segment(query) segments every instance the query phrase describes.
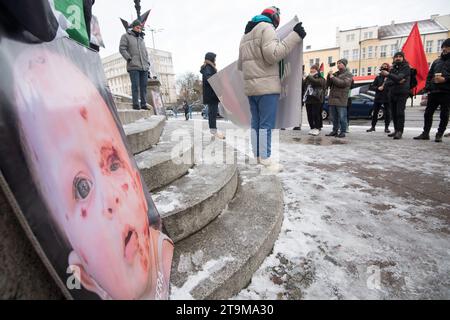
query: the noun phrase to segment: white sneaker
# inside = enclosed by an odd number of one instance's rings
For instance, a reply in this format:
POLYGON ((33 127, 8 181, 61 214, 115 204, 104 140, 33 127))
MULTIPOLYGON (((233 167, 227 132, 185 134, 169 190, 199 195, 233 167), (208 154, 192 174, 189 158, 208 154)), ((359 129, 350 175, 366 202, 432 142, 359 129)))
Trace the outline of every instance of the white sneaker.
POLYGON ((225 139, 225 135, 218 131, 216 132, 211 132, 211 133, 214 137, 218 139, 223 140, 225 139))
POLYGON ((308 135, 313 135, 314 131, 314 129, 311 129, 308 133, 308 135))
POLYGON ((320 130, 316 129, 314 129, 312 133, 313 136, 318 136, 320 134, 320 130))
POLYGON ((270 158, 264 159, 261 158, 260 163, 264 166, 263 170, 266 171, 261 173, 265 174, 263 173, 272 174, 276 174, 282 171, 283 171, 284 167, 280 164, 277 162, 272 161, 270 158))

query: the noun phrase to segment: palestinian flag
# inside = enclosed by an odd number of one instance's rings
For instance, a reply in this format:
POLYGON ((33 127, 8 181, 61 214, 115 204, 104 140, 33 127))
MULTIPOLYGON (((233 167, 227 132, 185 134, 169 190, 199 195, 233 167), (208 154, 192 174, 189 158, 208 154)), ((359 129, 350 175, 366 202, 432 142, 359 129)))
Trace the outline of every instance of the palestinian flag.
POLYGON ((322 62, 319 69, 319 74, 320 72, 321 77, 324 77, 324 63, 322 62))
POLYGON ((71 38, 88 47, 89 47, 89 39, 88 30, 86 24, 83 0, 53 0, 54 6, 55 9, 63 14, 69 22, 69 27, 65 30, 70 37, 71 38))

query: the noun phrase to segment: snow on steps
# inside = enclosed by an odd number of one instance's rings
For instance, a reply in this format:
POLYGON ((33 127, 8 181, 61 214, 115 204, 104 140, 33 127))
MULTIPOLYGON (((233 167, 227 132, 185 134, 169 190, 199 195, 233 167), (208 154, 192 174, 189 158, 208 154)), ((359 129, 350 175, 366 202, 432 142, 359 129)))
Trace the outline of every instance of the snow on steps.
POLYGON ((232 297, 248 285, 254 273, 270 253, 281 229, 283 218, 283 193, 281 184, 277 176, 263 176, 258 174, 256 169, 240 168, 241 179, 235 196, 224 211, 212 222, 200 231, 176 244, 172 267, 171 284, 171 299, 228 299, 232 297))
POLYGON ((125 125, 130 124, 140 119, 150 118, 153 114, 153 112, 148 110, 136 110, 130 109, 132 110, 118 110, 118 115, 122 125, 125 125))
POLYGON ((141 119, 132 123, 123 126, 129 145, 133 154, 137 154, 147 150, 158 143, 163 130, 166 120, 165 116, 153 116, 146 119, 141 119))

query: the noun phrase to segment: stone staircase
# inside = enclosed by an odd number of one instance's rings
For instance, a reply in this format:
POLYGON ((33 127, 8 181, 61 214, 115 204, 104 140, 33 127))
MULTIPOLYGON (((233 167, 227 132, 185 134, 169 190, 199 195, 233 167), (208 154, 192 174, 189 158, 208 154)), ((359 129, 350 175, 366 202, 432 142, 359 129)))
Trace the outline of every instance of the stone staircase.
POLYGON ((134 155, 143 178, 161 215, 167 232, 175 243, 171 280, 171 299, 229 299, 248 285, 253 274, 271 251, 280 231, 283 218, 283 196, 281 184, 275 176, 260 176, 258 166, 232 163, 228 164, 224 161, 213 163, 199 159, 197 148, 219 150, 236 158, 236 151, 228 147, 225 142, 212 139, 209 133, 204 134, 205 139, 199 144, 194 141, 194 136, 202 136, 204 132, 194 132, 193 122, 175 120, 167 121, 165 117, 152 115, 152 111, 130 110, 132 106, 122 101, 116 101, 119 118, 122 122, 129 145, 134 155))

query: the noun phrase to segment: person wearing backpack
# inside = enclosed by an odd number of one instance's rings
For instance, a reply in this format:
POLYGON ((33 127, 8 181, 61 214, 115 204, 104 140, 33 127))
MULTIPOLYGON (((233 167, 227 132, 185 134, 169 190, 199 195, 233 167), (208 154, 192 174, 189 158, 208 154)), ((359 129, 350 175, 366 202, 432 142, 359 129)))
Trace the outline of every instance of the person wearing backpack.
POLYGON ((397 52, 394 56, 393 65, 391 71, 382 70, 380 74, 387 78, 385 86, 389 88, 389 102, 391 109, 395 132, 387 136, 389 137, 393 137, 394 140, 398 140, 402 138, 404 127, 406 102, 410 93, 411 69, 409 64, 406 60, 403 52, 397 52))
POLYGON ((436 142, 442 142, 442 138, 447 127, 449 119, 450 99, 450 37, 443 42, 441 47, 442 51, 441 55, 438 59, 434 61, 429 71, 426 82, 425 91, 428 92, 428 101, 424 116, 424 128, 422 133, 418 136, 413 138, 416 140, 429 140, 430 138, 429 134, 432 126, 433 118, 434 113, 439 106, 441 107, 440 116, 440 124, 435 139, 436 142))
POLYGON ((322 123, 321 120, 322 115, 321 112, 321 107, 324 101, 326 85, 326 80, 320 75, 319 70, 320 66, 316 64, 310 67, 310 74, 304 79, 303 84, 303 88, 304 96, 303 100, 306 106, 308 120, 311 130, 309 134, 317 137, 320 133, 322 123))

